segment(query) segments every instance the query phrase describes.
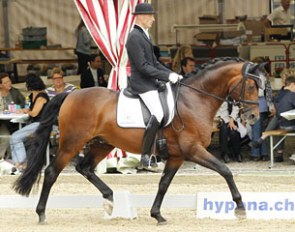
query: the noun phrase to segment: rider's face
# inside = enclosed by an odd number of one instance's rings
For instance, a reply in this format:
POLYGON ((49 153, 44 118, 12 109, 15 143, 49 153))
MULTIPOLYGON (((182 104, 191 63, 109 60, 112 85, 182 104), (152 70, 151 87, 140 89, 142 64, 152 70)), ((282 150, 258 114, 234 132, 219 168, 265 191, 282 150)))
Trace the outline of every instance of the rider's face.
POLYGON ((136 16, 138 17, 138 22, 140 23, 140 27, 141 25, 144 29, 148 29, 151 28, 152 25, 155 20, 154 15, 152 14, 142 14, 144 15, 140 15, 136 16))

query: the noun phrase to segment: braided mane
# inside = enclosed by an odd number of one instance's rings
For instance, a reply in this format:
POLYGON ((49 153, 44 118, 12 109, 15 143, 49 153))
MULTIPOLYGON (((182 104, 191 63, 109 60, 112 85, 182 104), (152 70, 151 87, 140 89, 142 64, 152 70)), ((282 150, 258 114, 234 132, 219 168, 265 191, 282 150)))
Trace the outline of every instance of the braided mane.
POLYGON ((218 66, 216 65, 221 64, 224 62, 244 62, 244 59, 237 57, 218 57, 220 58, 215 58, 209 61, 208 62, 201 65, 200 70, 211 69, 217 68, 218 66))

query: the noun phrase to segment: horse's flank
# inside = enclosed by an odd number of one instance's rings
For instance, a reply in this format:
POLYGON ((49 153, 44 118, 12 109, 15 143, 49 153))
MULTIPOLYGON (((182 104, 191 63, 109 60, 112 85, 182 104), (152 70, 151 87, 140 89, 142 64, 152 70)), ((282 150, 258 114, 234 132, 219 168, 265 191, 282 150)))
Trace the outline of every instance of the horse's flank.
MULTIPOLYGON (((144 129, 126 129, 118 127, 116 120, 116 113, 118 96, 119 96, 118 92, 104 88, 97 88, 83 89, 72 93, 67 98, 61 108, 59 118, 60 130, 65 132, 63 134, 70 135, 63 139, 67 141, 72 140, 71 142, 75 145, 75 151, 79 151, 83 146, 86 143, 95 137, 99 137, 106 142, 114 146, 133 153, 140 153, 141 140, 140 139, 143 135, 144 129), (79 125, 79 134, 76 130, 76 126, 70 127, 66 125, 70 118, 75 124, 79 125)), ((64 142, 62 137, 60 143, 64 142)))

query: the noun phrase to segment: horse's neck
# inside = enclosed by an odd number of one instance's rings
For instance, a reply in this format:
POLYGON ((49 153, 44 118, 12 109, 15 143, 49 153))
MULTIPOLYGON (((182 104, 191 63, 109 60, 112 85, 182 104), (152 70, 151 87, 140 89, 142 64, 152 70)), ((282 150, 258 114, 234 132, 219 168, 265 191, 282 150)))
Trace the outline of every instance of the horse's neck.
POLYGON ((209 71, 205 74, 204 78, 201 83, 202 84, 197 83, 204 92, 210 93, 205 97, 203 97, 203 104, 209 106, 212 112, 216 113, 219 108, 223 102, 227 97, 230 90, 230 87, 235 83, 240 71, 242 64, 236 64, 231 64, 223 66, 215 70, 209 71))
POLYGON ((240 75, 242 66, 244 64, 240 63, 236 63, 232 64, 229 64, 221 67, 215 70, 211 71, 207 73, 208 76, 204 78, 204 87, 209 93, 213 93, 217 96, 221 97, 222 98, 226 98, 229 92, 230 88, 237 80, 240 75))

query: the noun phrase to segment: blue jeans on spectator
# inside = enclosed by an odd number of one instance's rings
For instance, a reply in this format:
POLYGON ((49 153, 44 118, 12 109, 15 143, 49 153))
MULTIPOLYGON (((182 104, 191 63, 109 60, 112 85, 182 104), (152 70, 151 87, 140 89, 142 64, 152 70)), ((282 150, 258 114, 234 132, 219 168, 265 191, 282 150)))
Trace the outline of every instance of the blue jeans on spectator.
POLYGON ((11 136, 10 141, 10 145, 11 149, 12 159, 15 164, 19 164, 24 162, 24 160, 25 162, 27 157, 26 154, 26 150, 24 144, 24 140, 29 136, 33 134, 37 129, 40 123, 38 122, 34 122, 14 132, 11 136))
MULTIPOLYGON (((265 130, 265 131, 274 130, 275 130, 279 129, 279 125, 278 118, 275 114, 269 122, 265 130)), ((277 151, 285 149, 284 148, 284 141, 285 143, 284 139, 277 147, 276 149, 277 151)), ((273 141, 276 143, 284 136, 275 136, 273 141)))
MULTIPOLYGON (((261 137, 263 130, 263 125, 264 121, 268 118, 268 112, 260 112, 260 117, 258 121, 252 126, 252 141, 256 141, 261 137)), ((265 141, 264 141, 261 146, 260 148, 251 148, 251 157, 257 157, 268 156, 267 150, 267 146, 265 141)))

